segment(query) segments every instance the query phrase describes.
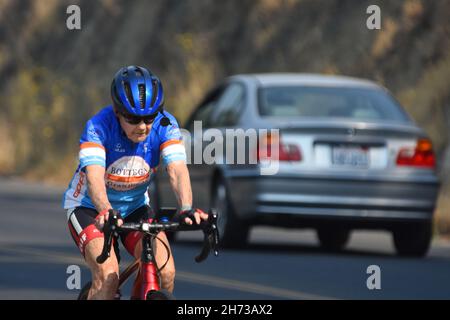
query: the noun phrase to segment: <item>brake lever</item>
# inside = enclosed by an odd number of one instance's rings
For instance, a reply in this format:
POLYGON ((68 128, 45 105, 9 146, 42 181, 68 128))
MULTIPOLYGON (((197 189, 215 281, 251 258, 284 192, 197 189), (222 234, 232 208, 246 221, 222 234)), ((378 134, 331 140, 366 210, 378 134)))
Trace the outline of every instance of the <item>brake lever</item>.
POLYGON ((218 250, 219 242, 219 233, 218 229, 217 224, 218 215, 216 210, 211 208, 210 212, 209 221, 210 219, 211 235, 210 244, 215 256, 218 256, 219 252, 218 250))
POLYGON ((195 262, 199 263, 205 260, 208 256, 211 250, 213 251, 215 256, 218 256, 218 247, 219 237, 217 225, 217 212, 212 208, 208 213, 208 222, 202 222, 201 224, 204 235, 203 245, 201 253, 195 257, 195 262))
POLYGON ((104 238, 104 242, 102 252, 96 259, 97 263, 102 264, 110 257, 110 254, 113 238, 116 234, 117 225, 118 221, 118 217, 112 209, 110 209, 109 212, 109 216, 108 221, 106 221, 103 228, 104 238))

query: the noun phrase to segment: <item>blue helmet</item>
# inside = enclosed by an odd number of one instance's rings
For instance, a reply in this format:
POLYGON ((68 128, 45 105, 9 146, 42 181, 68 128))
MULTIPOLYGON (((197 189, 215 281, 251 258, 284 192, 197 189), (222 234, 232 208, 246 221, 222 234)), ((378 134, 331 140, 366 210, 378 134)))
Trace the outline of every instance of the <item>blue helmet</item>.
POLYGON ((111 85, 111 95, 115 106, 120 112, 136 116, 149 116, 161 111, 164 103, 164 97, 162 85, 160 79, 145 68, 137 66, 128 66, 120 69, 115 75, 111 85))

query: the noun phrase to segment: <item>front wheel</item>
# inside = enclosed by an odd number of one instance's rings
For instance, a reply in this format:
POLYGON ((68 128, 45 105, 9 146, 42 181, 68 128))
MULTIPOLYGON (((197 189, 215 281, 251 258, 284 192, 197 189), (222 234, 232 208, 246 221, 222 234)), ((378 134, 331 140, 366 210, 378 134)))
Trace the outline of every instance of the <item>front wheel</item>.
MULTIPOLYGON (((86 284, 81 290, 77 298, 77 300, 87 300, 88 298, 89 292, 92 285, 92 283, 91 281, 87 283, 86 284)), ((120 300, 121 296, 120 290, 117 290, 116 294, 114 298, 116 300, 120 300)))
POLYGON ((156 291, 152 291, 148 292, 146 296, 146 300, 175 300, 175 298, 169 291, 163 289, 156 291))

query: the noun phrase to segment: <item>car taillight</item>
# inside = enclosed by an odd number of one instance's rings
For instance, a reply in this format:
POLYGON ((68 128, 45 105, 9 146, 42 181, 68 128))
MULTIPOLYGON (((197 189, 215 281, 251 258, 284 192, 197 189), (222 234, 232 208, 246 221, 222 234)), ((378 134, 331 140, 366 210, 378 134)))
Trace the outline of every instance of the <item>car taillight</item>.
POLYGON ((431 168, 435 168, 435 154, 434 154, 431 141, 427 139, 419 139, 415 148, 402 148, 399 152, 396 163, 400 166, 411 166, 431 168))
POLYGON ((277 161, 275 160, 284 161, 301 161, 302 157, 300 149, 297 145, 283 143, 279 137, 268 134, 267 136, 262 139, 258 144, 257 151, 257 160, 270 160, 277 161), (276 147, 278 151, 278 155, 272 154, 272 150, 275 150, 276 147))

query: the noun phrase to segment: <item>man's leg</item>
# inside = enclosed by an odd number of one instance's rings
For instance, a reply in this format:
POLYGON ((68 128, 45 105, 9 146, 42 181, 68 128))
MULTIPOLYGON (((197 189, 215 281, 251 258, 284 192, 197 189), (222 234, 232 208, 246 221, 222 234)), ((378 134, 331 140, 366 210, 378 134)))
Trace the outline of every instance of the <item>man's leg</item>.
POLYGON ((88 295, 88 299, 98 300, 103 299, 110 300, 114 298, 118 287, 119 279, 119 267, 114 248, 111 249, 110 257, 102 264, 96 263, 96 258, 101 254, 104 240, 103 238, 95 238, 88 243, 85 249, 85 259, 91 271, 92 277, 92 285, 88 295))
POLYGON ((72 238, 84 257, 91 271, 92 277, 92 286, 88 296, 89 299, 112 299, 116 292, 118 284, 118 275, 119 269, 115 251, 111 249, 111 256, 102 264, 97 264, 96 259, 101 253, 104 240, 103 235, 95 226, 95 218, 98 214, 96 210, 84 207, 78 207, 73 209, 68 209, 68 225, 72 238))

